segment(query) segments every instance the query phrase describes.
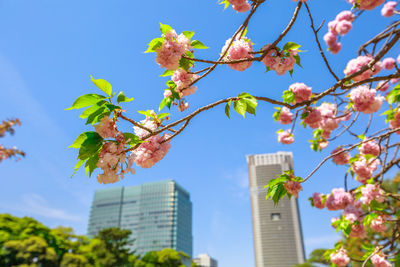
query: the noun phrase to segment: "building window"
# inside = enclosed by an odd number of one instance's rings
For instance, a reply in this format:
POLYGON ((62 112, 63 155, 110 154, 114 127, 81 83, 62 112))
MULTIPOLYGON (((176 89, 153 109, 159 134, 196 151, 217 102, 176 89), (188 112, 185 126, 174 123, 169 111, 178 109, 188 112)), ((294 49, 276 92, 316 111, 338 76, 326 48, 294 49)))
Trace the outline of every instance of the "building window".
POLYGON ((271 220, 274 221, 279 221, 281 218, 281 214, 279 213, 272 213, 271 216, 271 220))

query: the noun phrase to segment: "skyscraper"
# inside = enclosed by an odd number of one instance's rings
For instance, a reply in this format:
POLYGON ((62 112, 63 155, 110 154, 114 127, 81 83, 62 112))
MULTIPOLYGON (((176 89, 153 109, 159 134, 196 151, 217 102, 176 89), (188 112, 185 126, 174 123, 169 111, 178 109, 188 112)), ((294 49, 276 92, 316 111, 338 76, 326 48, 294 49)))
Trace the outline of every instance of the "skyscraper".
POLYGON ((246 157, 249 171, 249 178, 253 231, 253 237, 256 267, 289 267, 304 262, 304 251, 301 227, 298 209, 297 199, 293 197, 290 200, 286 197, 280 200, 279 204, 275 206, 272 200, 266 200, 266 186, 270 180, 275 178, 280 174, 288 170, 293 170, 293 161, 291 152, 278 152, 274 154, 268 154, 250 155, 246 157))
POLYGON ((157 250, 161 250, 165 248, 172 248, 192 256, 192 206, 189 193, 172 180, 158 182, 146 183, 138 186, 124 187, 118 187, 109 189, 99 190, 95 192, 94 199, 91 208, 88 229, 88 235, 93 236, 101 229, 109 227, 119 227, 123 229, 128 229, 132 231, 132 238, 136 239, 133 246, 138 254, 143 255, 148 251, 157 250))

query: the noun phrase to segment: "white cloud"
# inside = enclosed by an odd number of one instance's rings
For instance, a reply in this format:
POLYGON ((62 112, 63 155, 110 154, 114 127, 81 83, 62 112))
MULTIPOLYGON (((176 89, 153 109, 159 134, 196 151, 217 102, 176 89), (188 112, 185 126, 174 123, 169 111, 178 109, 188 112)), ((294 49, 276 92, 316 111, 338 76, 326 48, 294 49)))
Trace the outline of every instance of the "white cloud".
POLYGON ((33 194, 26 194, 22 196, 22 203, 19 204, 13 207, 8 207, 18 211, 23 212, 27 215, 34 215, 41 216, 47 218, 70 221, 82 221, 81 217, 67 212, 67 211, 53 207, 41 196, 37 194, 31 193, 33 194))

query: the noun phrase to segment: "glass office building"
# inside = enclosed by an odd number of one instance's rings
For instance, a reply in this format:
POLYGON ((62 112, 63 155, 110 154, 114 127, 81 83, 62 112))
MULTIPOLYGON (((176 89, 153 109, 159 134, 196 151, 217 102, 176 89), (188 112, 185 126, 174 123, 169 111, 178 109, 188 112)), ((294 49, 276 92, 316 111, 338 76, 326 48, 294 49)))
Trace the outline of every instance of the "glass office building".
POLYGON ((143 255, 148 251, 159 250, 166 248, 172 248, 178 251, 182 251, 192 257, 192 205, 189 193, 172 180, 148 183, 137 186, 110 188, 112 189, 96 190, 91 208, 88 229, 88 236, 94 236, 101 229, 109 227, 119 227, 123 229, 128 229, 132 231, 132 238, 136 239, 133 246, 138 254, 143 255))

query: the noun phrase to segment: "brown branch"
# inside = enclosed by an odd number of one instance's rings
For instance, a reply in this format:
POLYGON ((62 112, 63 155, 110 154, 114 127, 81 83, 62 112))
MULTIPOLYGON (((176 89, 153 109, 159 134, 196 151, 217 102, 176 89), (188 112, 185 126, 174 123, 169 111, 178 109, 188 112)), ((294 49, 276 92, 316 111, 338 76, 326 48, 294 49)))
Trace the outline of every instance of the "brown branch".
POLYGON ((340 81, 338 77, 333 71, 329 64, 323 51, 320 43, 318 37, 318 32, 322 24, 321 25, 317 31, 314 26, 314 21, 311 14, 310 10, 307 4, 308 3, 304 3, 306 8, 308 12, 309 17, 311 22, 311 27, 314 33, 315 39, 317 43, 320 53, 329 71, 336 80, 336 81, 340 81))

